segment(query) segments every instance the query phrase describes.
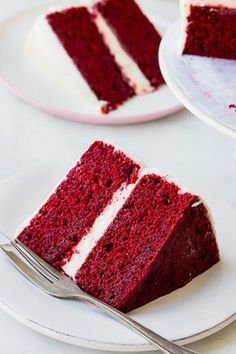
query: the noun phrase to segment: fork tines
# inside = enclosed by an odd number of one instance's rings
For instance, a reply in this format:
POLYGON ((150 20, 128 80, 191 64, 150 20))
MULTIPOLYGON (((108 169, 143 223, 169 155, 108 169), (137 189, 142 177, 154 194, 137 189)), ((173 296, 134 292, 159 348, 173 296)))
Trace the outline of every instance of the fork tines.
POLYGON ((12 246, 17 250, 26 261, 30 263, 30 265, 34 268, 43 276, 53 283, 54 281, 59 279, 61 277, 61 273, 52 267, 43 260, 32 251, 20 241, 18 240, 14 240, 16 241, 11 241, 12 246))

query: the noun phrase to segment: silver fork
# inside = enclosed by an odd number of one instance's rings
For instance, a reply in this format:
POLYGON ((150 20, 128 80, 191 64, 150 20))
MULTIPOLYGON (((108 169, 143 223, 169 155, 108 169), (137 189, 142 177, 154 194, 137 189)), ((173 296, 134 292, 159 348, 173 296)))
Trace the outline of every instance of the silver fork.
POLYGON ((48 294, 55 297, 65 299, 74 299, 87 301, 102 310, 113 318, 124 324, 142 336, 164 353, 169 354, 193 354, 194 352, 169 341, 134 320, 123 313, 115 309, 81 290, 70 278, 53 268, 40 258, 21 242, 17 240, 5 245, 0 245, 0 248, 4 253, 25 277, 42 290, 48 294))

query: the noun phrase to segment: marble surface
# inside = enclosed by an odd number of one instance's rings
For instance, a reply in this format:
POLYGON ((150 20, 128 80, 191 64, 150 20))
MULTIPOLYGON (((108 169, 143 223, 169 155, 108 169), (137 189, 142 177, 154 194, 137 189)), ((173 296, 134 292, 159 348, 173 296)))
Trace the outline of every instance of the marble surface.
MULTIPOLYGON (((172 158, 161 159, 164 168, 175 175, 176 166, 180 165, 185 171, 189 171, 189 180, 192 174, 199 174, 199 178, 204 178, 206 183, 212 184, 212 171, 214 171, 214 188, 219 197, 227 201, 236 210, 236 191, 235 187, 236 175, 236 166, 233 156, 233 147, 234 141, 207 126, 185 110, 163 120, 142 124, 116 127, 85 125, 58 119, 39 112, 26 105, 10 94, 4 87, 0 85, 0 181, 5 179, 25 169, 54 161, 59 163, 63 160, 68 165, 77 158, 90 141, 97 139, 113 140, 142 158, 147 150, 157 152, 149 155, 147 163, 154 166, 158 154, 162 156, 172 156, 172 158), (168 151, 168 140, 176 147, 172 151, 168 151), (179 136, 184 133, 185 138, 180 140, 179 136), (211 174, 206 172, 211 170, 211 174)), ((82 349, 58 342, 34 332, 13 320, 0 311, 0 352, 6 354, 16 353, 21 354, 72 354, 76 353, 95 354, 95 351, 82 349)), ((190 346, 193 349, 202 353, 215 354, 236 354, 236 322, 216 335, 190 346)), ((0 21, 13 13, 30 5, 49 2, 48 1, 24 0, 10 0, 6 1, 0 0, 0 21)), ((172 19, 179 15, 172 6, 169 0, 170 6, 162 13, 172 19)))

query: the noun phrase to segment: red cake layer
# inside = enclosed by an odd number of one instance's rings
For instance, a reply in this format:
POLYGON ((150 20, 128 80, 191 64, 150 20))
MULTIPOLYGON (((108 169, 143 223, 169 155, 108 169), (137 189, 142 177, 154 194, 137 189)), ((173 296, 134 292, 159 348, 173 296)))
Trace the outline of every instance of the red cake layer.
POLYGON ((152 24, 142 12, 134 0, 102 0, 96 6, 98 10, 104 17, 119 39, 124 48, 138 65, 144 74, 149 80, 153 87, 159 87, 164 81, 162 77, 158 63, 158 51, 161 39, 160 36, 152 24))
POLYGON ((231 59, 236 59, 236 9, 231 9, 226 7, 220 6, 208 7, 210 6, 191 6, 190 11, 190 15, 188 16, 187 39, 184 50, 184 54, 189 54, 212 57, 231 59))
POLYGON ((130 97, 134 96, 134 90, 129 85, 105 43, 102 36, 99 32, 88 10, 84 7, 75 7, 63 11, 50 14, 47 17, 48 22, 60 41, 67 53, 72 59, 74 63, 96 95, 99 100, 103 100, 107 102, 103 109, 104 114, 116 108, 130 97))
POLYGON ((26 228, 19 234, 19 239, 40 256, 49 263, 55 267, 60 268, 65 257, 69 255, 78 242, 87 234, 96 219, 112 199, 113 193, 124 183, 128 184, 135 182, 140 167, 120 151, 115 151, 114 147, 101 142, 95 142, 85 153, 78 164, 73 168, 55 191, 26 228))
POLYGON ((155 175, 147 175, 142 178, 121 210, 102 238, 94 248, 81 268, 77 273, 76 280, 80 287, 89 293, 111 305, 125 312, 131 310, 183 286, 195 277, 214 265, 219 259, 218 250, 211 224, 205 206, 201 203, 195 206, 193 205, 199 202, 199 197, 186 193, 182 194, 175 184, 169 183, 164 179, 155 175))

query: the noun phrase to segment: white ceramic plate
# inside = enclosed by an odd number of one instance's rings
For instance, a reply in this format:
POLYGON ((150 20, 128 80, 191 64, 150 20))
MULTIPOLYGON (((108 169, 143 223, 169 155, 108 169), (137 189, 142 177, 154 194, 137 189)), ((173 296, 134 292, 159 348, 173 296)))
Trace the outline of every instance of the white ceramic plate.
POLYGON ((167 83, 174 93, 183 104, 188 109, 199 118, 222 132, 236 138, 236 61, 230 60, 216 59, 204 57, 187 55, 181 56, 178 50, 178 46, 180 27, 180 23, 178 20, 169 30, 162 40, 159 52, 159 59, 162 72, 167 83))
MULTIPOLYGON (((235 211, 230 206, 215 198, 214 193, 201 187, 203 196, 209 204, 216 222, 216 229, 219 236, 219 242, 221 254, 221 262, 183 288, 171 294, 153 302, 131 313, 132 317, 171 340, 176 340, 182 343, 187 343, 205 337, 230 323, 235 318, 236 308, 235 296, 236 290, 235 276, 236 272, 236 249, 235 236, 236 232, 235 211)), ((29 283, 0 252, 1 271, 0 276, 0 306, 12 316, 32 328, 51 337, 80 346, 106 350, 136 351, 152 350, 153 348, 140 337, 85 303, 59 300, 46 295, 29 283)), ((0 228, 9 235, 15 234, 18 227, 40 204, 47 194, 65 173, 65 168, 52 165, 32 170, 3 182, 0 186, 0 228)), ((200 186, 196 178, 196 185, 200 186)), ((2 243, 7 241, 2 239, 2 243)))
MULTIPOLYGON (((60 117, 87 123, 104 124, 124 124, 145 121, 160 118, 180 110, 183 107, 165 84, 157 91, 148 95, 136 97, 130 100, 115 111, 107 115, 95 115, 89 114, 85 111, 79 111, 79 108, 67 101, 62 93, 55 88, 52 84, 47 82, 40 74, 34 70, 32 65, 24 53, 23 47, 29 31, 38 17, 46 7, 44 5, 26 10, 7 20, 0 25, 0 77, 3 83, 5 83, 12 92, 25 101, 41 110, 60 117)), ((161 18, 154 17, 149 8, 144 0, 138 0, 140 4, 161 33, 164 34, 168 27, 168 22, 161 18)), ((165 1, 158 1, 156 7, 165 5, 165 1)))

